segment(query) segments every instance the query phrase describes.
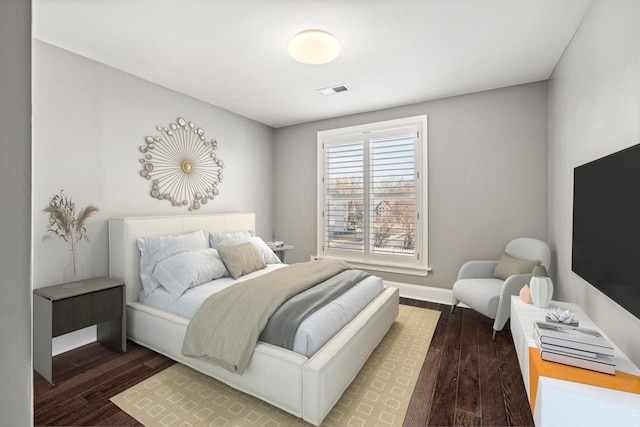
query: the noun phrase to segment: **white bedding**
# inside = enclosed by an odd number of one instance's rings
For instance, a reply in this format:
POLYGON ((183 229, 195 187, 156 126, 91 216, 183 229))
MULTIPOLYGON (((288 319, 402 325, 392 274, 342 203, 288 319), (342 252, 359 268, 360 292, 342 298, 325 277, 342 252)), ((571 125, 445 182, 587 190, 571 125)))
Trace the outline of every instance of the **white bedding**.
MULTIPOLYGON (((310 316, 300 325, 294 340, 294 352, 310 357, 327 342, 350 321, 383 290, 382 280, 378 277, 370 276, 310 316)), ((165 288, 159 287, 147 296, 141 291, 139 297, 141 303, 191 319, 202 302, 209 296, 238 282, 256 277, 285 266, 284 264, 269 264, 265 269, 254 272, 235 280, 230 277, 221 278, 187 290, 180 298, 175 299, 165 288)))

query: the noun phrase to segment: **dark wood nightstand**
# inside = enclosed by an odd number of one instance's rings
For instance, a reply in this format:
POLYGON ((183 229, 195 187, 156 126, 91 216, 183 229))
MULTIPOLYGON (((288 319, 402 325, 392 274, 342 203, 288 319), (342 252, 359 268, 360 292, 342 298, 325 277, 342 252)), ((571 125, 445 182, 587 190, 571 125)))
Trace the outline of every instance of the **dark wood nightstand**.
POLYGON ((126 351, 125 288, 123 282, 101 277, 35 289, 33 291, 33 361, 34 369, 48 381, 52 383, 52 338, 96 324, 97 328, 97 339, 100 343, 113 350, 122 352, 126 351))

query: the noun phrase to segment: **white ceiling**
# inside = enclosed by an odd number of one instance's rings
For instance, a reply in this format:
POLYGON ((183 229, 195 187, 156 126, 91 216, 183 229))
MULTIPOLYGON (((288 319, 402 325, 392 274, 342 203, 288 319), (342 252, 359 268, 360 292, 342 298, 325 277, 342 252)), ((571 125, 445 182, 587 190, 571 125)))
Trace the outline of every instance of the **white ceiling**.
POLYGON ((35 38, 276 128, 288 125, 548 79, 593 0, 33 0, 33 33, 35 38), (341 55, 333 62, 323 65, 303 65, 289 57, 287 49, 290 38, 302 30, 318 28, 334 34, 341 43, 341 55), (338 84, 348 85, 350 92, 324 96, 315 90, 338 84))

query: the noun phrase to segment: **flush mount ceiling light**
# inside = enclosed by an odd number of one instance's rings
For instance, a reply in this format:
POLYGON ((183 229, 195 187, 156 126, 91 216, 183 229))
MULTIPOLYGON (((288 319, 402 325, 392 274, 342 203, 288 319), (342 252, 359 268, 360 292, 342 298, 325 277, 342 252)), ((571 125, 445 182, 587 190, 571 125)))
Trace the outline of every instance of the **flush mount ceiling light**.
POLYGON ((302 63, 309 64, 324 64, 332 61, 337 58, 340 52, 340 45, 336 38, 327 32, 320 30, 306 30, 296 35, 291 41, 289 45, 289 53, 294 59, 302 63))

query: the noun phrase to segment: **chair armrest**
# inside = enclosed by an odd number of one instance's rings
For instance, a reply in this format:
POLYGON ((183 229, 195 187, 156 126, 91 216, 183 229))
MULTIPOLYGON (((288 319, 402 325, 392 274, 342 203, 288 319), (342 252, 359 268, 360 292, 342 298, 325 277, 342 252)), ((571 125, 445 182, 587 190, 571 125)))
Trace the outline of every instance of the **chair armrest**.
POLYGON ((468 261, 460 268, 457 279, 459 280, 463 279, 476 278, 491 278, 498 262, 497 260, 484 260, 480 261, 468 261))
POLYGON ((510 311, 511 295, 518 295, 523 286, 527 285, 530 282, 531 274, 519 274, 517 275, 513 275, 507 278, 502 285, 500 297, 495 320, 494 323, 494 330, 501 331, 510 316, 510 311))

